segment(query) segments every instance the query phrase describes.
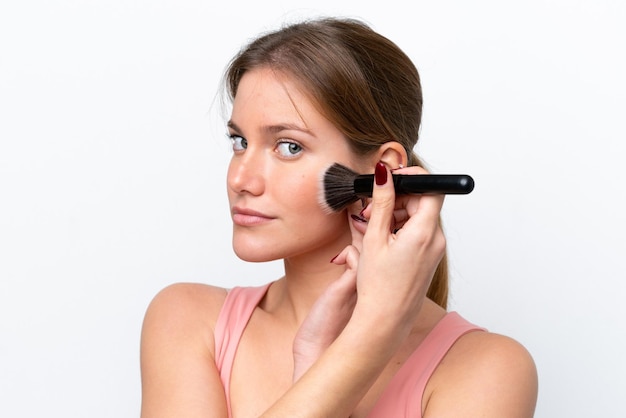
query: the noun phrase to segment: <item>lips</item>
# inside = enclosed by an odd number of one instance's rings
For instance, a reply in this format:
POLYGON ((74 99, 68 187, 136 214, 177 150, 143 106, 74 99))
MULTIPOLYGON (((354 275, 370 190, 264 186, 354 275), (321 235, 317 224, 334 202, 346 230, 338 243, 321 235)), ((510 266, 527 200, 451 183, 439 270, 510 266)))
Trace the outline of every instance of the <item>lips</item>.
POLYGON ((236 225, 243 226, 254 226, 258 225, 265 224, 271 221, 275 218, 264 213, 249 209, 237 207, 236 206, 231 209, 231 212, 233 221, 236 225))

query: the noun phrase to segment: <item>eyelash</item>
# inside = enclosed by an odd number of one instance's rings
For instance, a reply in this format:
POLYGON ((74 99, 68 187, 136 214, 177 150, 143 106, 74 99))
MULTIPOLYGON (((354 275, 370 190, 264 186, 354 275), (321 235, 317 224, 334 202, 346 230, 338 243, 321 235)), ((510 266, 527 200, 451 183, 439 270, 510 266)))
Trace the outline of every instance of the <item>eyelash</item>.
POLYGON ((296 158, 303 150, 304 152, 304 147, 299 143, 295 141, 291 140, 279 139, 281 140, 276 141, 275 149, 276 149, 278 153, 278 148, 282 145, 287 145, 288 147, 294 145, 298 147, 299 148, 297 153, 290 156, 283 157, 286 158, 290 159, 292 158, 296 158))
MULTIPOLYGON (((297 157, 303 150, 304 152, 304 148, 299 142, 292 140, 280 139, 275 142, 274 148, 276 152, 280 152, 278 150, 281 145, 287 145, 288 147, 293 145, 298 147, 298 151, 296 154, 289 156, 283 156, 283 158, 291 159, 297 157)), ((240 135, 234 134, 227 134, 228 139, 230 140, 235 151, 240 151, 247 148, 247 140, 240 135), (235 149, 238 137, 239 139, 240 137, 242 145, 242 149, 235 149)))
POLYGON ((227 137, 231 143, 232 146, 234 151, 239 151, 235 149, 237 138, 241 138, 241 141, 246 143, 246 148, 247 146, 247 140, 241 136, 236 134, 227 134, 227 137))

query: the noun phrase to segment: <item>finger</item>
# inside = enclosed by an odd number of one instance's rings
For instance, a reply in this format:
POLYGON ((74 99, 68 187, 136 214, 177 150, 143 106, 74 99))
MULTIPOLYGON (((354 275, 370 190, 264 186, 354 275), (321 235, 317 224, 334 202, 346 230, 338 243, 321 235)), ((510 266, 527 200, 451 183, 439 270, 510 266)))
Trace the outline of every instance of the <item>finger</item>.
MULTIPOLYGON (((368 207, 360 216, 349 215, 351 219, 349 224, 352 236, 352 243, 360 252, 362 249, 362 239, 367 229, 367 219, 370 211, 368 207)), ((404 208, 396 208, 393 213, 393 218, 391 224, 391 230, 394 232, 402 227, 409 217, 407 210, 404 208)))
POLYGON ((425 194, 416 199, 409 200, 406 205, 406 212, 408 216, 406 223, 411 222, 412 218, 414 223, 431 223, 439 219, 445 196, 444 194, 425 194))
POLYGON ((445 239, 440 222, 440 212, 443 201, 443 195, 428 195, 421 198, 419 202, 419 207, 413 215, 409 207, 409 218, 399 231, 395 231, 395 236, 398 238, 402 237, 402 241, 411 247, 424 249, 431 248, 434 252, 443 254, 443 250, 445 247, 445 239))
MULTIPOLYGON (((396 207, 393 212, 393 218, 396 223, 401 223, 406 221, 409 217, 408 213, 406 209, 406 196, 398 196, 396 199, 396 207)), ((371 205, 368 205, 361 213, 362 218, 367 221, 371 214, 371 205)), ((414 198, 419 198, 418 194, 411 197, 414 198)))
POLYGON ((420 166, 406 166, 408 167, 404 167, 391 170, 391 171, 394 175, 397 174, 410 174, 408 175, 417 174, 429 174, 429 172, 424 168, 420 166))
POLYGON ((373 187, 370 216, 366 233, 364 239, 370 236, 376 241, 389 236, 395 205, 395 191, 391 174, 386 166, 381 162, 376 164, 375 175, 375 183, 373 187))
POLYGON ((367 228, 367 220, 363 216, 354 214, 348 213, 348 223, 350 228, 352 240, 352 245, 355 246, 358 251, 362 251, 362 240, 367 228))
POLYGON ((408 212, 405 208, 402 208, 394 210, 393 217, 394 221, 393 223, 393 227, 396 228, 404 224, 409 218, 408 212))
POLYGON ((360 255, 360 253, 356 247, 352 245, 348 245, 335 257, 330 261, 333 263, 339 265, 346 265, 350 269, 356 269, 360 255))
MULTIPOLYGON (((433 194, 423 193, 425 194, 401 196, 398 200, 399 206, 407 211, 405 219, 401 214, 396 213, 396 220, 399 221, 404 218, 405 222, 419 212, 423 221, 431 221, 438 218, 445 198, 445 194, 433 194)), ((394 174, 402 174, 417 175, 430 174, 427 170, 422 167, 416 166, 411 166, 402 169, 394 170, 394 174)))

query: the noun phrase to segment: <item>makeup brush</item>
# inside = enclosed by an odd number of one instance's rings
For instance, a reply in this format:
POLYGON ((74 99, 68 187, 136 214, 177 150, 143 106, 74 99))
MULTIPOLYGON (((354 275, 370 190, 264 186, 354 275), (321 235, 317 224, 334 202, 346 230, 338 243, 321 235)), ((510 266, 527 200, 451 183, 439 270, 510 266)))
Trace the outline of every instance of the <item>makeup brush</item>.
MULTIPOLYGON (((360 174, 338 163, 333 163, 323 174, 322 180, 323 186, 320 198, 320 204, 329 212, 337 212, 364 197, 371 197, 374 183, 374 174, 360 174)), ((417 175, 401 174, 392 174, 396 194, 468 194, 474 189, 474 181, 471 176, 463 174, 421 174, 417 175)))

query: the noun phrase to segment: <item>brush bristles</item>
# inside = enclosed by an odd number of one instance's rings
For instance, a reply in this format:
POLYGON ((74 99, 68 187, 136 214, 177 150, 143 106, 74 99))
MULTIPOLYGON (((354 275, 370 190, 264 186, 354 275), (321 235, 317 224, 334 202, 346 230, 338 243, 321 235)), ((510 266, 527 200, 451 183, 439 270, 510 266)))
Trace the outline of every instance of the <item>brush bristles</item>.
POLYGON ((329 167, 323 175, 322 181, 323 185, 321 192, 321 204, 324 209, 330 213, 340 211, 352 203, 356 202, 360 198, 355 194, 354 185, 354 181, 358 174, 352 170, 340 164, 336 163, 329 167))

